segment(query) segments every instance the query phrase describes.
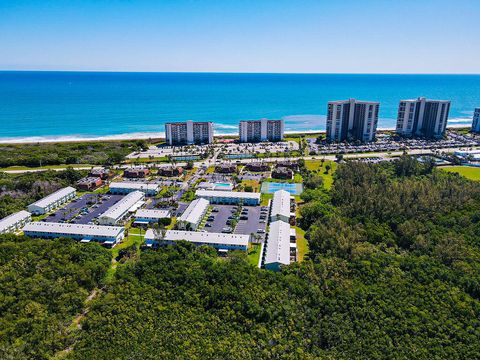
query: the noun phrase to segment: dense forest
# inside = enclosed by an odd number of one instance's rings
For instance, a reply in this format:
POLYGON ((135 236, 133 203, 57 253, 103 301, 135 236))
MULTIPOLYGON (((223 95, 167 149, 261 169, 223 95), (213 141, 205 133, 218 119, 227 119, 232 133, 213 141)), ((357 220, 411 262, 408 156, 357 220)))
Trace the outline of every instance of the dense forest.
POLYGON ((88 294, 98 286, 110 264, 110 253, 98 245, 92 244, 85 246, 70 240, 56 240, 52 241, 36 240, 10 235, 0 235, 0 359, 45 359, 70 346, 73 340, 67 330, 75 315, 79 313, 88 294))
POLYGON ((19 166, 37 167, 50 165, 71 164, 112 165, 121 162, 130 153, 146 147, 146 142, 142 140, 134 140, 130 141, 107 141, 103 142, 99 141, 83 142, 49 143, 23 144, 0 144, 0 167, 19 166))
POLYGON ((86 175, 88 171, 78 171, 71 168, 63 171, 52 171, 54 170, 19 174, 7 174, 0 171, 0 219, 12 213, 26 208, 26 206, 47 195, 63 187, 75 184, 78 180, 86 175))
MULTIPOLYGON (((328 191, 310 174, 308 189, 302 194, 301 225, 305 230, 311 250, 306 261, 285 268, 279 273, 260 270, 249 264, 244 253, 231 254, 228 258, 218 257, 212 249, 184 244, 124 258, 102 293, 91 304, 90 310, 81 323, 81 329, 69 334, 64 343, 71 343, 72 350, 64 355, 72 359, 114 359, 206 358, 257 359, 285 358, 298 359, 338 358, 363 359, 417 358, 422 359, 471 359, 480 357, 480 184, 437 170, 429 163, 422 164, 410 157, 403 157, 396 162, 376 165, 353 162, 342 164, 337 169, 333 188, 328 191)), ((48 352, 36 352, 36 342, 25 342, 22 351, 43 359, 48 352)), ((11 335, 2 333, 2 338, 13 339, 11 335)), ((10 316, 8 307, 1 316, 10 316)), ((28 328, 24 337, 30 337, 28 328)))

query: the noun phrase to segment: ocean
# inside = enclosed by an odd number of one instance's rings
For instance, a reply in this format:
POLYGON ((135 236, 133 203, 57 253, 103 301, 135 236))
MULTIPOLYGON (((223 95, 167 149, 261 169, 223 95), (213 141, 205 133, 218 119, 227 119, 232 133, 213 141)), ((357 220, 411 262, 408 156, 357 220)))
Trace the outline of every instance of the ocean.
POLYGON ((429 75, 287 74, 199 73, 125 73, 103 72, 17 72, 1 71, 0 76, 0 141, 37 141, 48 140, 143 138, 163 135, 165 122, 186 120, 213 121, 216 134, 237 134, 239 120, 266 118, 285 120, 285 130, 289 132, 305 132, 325 129, 325 118, 328 101, 354 98, 380 102, 379 128, 394 128, 399 100, 421 96, 437 99, 447 99, 452 101, 449 125, 470 125, 474 107, 480 107, 480 75, 429 75))

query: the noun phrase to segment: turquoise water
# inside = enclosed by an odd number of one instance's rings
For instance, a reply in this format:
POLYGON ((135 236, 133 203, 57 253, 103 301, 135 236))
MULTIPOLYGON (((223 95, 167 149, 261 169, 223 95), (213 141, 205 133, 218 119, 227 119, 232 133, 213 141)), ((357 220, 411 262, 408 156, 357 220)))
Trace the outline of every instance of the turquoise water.
POLYGON ((100 73, 78 72, 0 72, 0 138, 74 138, 151 135, 155 136, 164 131, 164 123, 168 121, 182 121, 187 119, 214 121, 216 133, 237 133, 238 120, 263 118, 285 118, 287 131, 324 130, 327 101, 352 97, 365 100, 381 101, 379 127, 394 127, 399 99, 422 96, 452 100, 452 105, 449 124, 470 124, 474 107, 480 106, 480 75, 346 75, 324 74, 233 74, 211 73, 100 73))

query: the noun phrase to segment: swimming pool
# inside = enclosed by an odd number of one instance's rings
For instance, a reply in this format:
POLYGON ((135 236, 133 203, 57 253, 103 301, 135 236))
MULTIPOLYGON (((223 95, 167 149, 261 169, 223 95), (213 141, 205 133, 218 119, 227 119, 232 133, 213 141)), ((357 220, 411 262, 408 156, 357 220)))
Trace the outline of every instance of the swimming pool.
POLYGON ((232 191, 233 189, 233 184, 229 183, 214 183, 213 185, 213 189, 215 190, 228 191, 232 191))
POLYGON ((303 184, 297 183, 287 183, 267 182, 263 182, 262 185, 261 192, 264 193, 273 193, 276 191, 280 190, 284 190, 288 192, 293 195, 300 195, 303 191, 303 184))

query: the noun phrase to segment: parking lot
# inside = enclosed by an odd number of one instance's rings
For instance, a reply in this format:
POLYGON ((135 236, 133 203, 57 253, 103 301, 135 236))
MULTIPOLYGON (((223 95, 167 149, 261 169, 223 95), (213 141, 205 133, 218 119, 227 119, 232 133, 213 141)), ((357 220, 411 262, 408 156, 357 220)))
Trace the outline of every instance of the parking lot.
POLYGON ((218 209, 218 212, 213 212, 210 214, 214 216, 214 221, 207 221, 206 226, 203 228, 208 232, 221 233, 223 228, 228 227, 227 222, 228 218, 234 213, 232 212, 235 207, 234 205, 215 205, 214 208, 218 209))
MULTIPOLYGON (((264 235, 263 231, 266 229, 266 217, 269 215, 265 215, 263 222, 260 218, 261 212, 261 207, 257 206, 242 206, 242 214, 235 228, 232 232, 236 234, 240 234, 249 235, 253 233, 259 235, 264 235), (249 219, 241 219, 244 215, 249 219), (259 228, 261 232, 258 232, 259 228)), ((227 224, 229 217, 233 217, 235 206, 233 205, 216 205, 213 207, 219 211, 212 211, 210 215, 214 217, 214 221, 207 221, 204 230, 210 232, 220 233, 225 227, 231 227, 231 225, 227 224)))
POLYGON ((98 203, 94 204, 89 208, 87 213, 76 218, 71 222, 78 224, 87 224, 92 221, 100 215, 106 211, 124 197, 123 195, 106 195, 100 198, 98 203))
POLYGON ((259 229, 265 232, 268 213, 269 212, 265 212, 265 219, 260 219, 261 213, 261 206, 242 206, 242 212, 246 211, 249 220, 239 220, 235 229, 234 234, 240 234, 249 235, 253 233, 259 235, 264 236, 264 232, 258 232, 259 229))
POLYGON ((86 194, 81 197, 69 203, 64 207, 57 210, 56 212, 44 219, 44 221, 51 222, 69 222, 79 224, 87 224, 104 212, 120 200, 124 195, 116 195, 86 194), (86 214, 79 214, 83 212, 86 214))

